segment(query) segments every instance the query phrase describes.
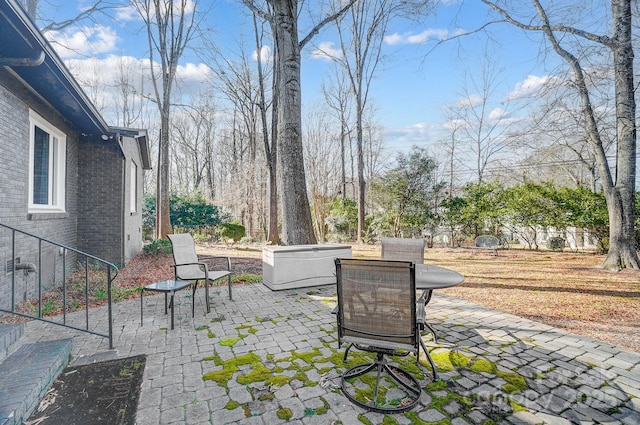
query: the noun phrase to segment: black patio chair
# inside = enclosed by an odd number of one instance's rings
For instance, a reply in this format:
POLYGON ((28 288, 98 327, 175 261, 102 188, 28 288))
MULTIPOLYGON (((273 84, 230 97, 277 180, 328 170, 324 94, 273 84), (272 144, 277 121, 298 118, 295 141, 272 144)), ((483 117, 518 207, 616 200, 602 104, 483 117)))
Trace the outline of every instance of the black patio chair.
POLYGON ((336 259, 337 289, 338 305, 337 309, 338 339, 339 346, 349 344, 342 359, 346 362, 349 351, 352 347, 377 354, 375 360, 371 363, 359 364, 348 369, 342 375, 342 390, 346 397, 357 405, 366 409, 383 413, 403 412, 412 408, 419 400, 421 393, 421 386, 413 376, 396 366, 390 365, 385 356, 406 356, 412 353, 416 355, 416 362, 420 365, 419 358, 420 337, 417 325, 415 277, 415 268, 413 262, 403 261, 369 260, 358 259, 336 259), (367 384, 368 380, 362 376, 376 370, 375 386, 373 390, 373 399, 368 400, 362 396, 362 386, 367 384), (394 401, 386 399, 393 394, 394 401))
MULTIPOLYGON (((403 238, 383 237, 381 240, 381 258, 384 260, 390 260, 411 261, 417 264, 424 264, 424 256, 425 242, 424 238, 403 238)), ((431 299, 432 291, 423 291, 422 296, 418 299, 417 306, 418 309, 422 308, 422 311, 418 310, 418 314, 424 318, 425 314, 424 310, 431 299)), ((433 341, 437 344, 437 335, 434 328, 427 322, 425 317, 419 325, 422 332, 427 328, 433 337, 433 341)), ((434 376, 436 374, 434 366, 434 376)))
POLYGON ((385 260, 389 260, 412 261, 417 264, 423 264, 424 262, 425 239, 421 238, 414 239, 410 238, 401 238, 383 237, 381 240, 381 258, 385 260))

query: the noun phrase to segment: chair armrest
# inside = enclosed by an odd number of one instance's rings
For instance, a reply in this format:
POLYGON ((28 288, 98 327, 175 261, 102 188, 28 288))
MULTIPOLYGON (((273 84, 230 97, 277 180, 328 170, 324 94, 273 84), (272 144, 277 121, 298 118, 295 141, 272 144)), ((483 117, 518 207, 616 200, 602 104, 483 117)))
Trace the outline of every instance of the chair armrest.
POLYGON ((227 271, 231 271, 231 264, 230 257, 226 256, 198 256, 199 261, 200 260, 226 260, 227 266, 227 271))
POLYGON ((199 266, 202 271, 204 271, 206 277, 208 274, 208 268, 206 264, 205 263, 197 262, 193 262, 191 263, 186 263, 174 264, 170 266, 175 269, 174 270, 174 276, 176 280, 179 280, 178 275, 178 267, 185 266, 195 265, 199 266))
POLYGON ((202 262, 194 262, 192 263, 185 263, 175 264, 171 265, 171 267, 176 268, 180 266, 195 265, 204 266, 204 267, 208 266, 204 263, 202 262))

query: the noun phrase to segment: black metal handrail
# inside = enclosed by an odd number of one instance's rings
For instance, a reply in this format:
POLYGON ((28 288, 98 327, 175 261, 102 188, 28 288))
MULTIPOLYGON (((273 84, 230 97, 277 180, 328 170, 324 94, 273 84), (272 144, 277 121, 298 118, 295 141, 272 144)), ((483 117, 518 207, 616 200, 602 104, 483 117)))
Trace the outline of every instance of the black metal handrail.
MULTIPOLYGON (((0 307, 0 311, 46 322, 103 337, 108 338, 109 344, 109 349, 113 349, 112 281, 118 276, 118 267, 114 264, 94 256, 51 240, 0 223, 0 227, 11 230, 11 262, 13 267, 11 281, 11 306, 10 310, 0 307), (62 322, 43 317, 43 301, 42 262, 42 243, 48 243, 62 250, 62 278, 61 282, 62 300, 62 322), (84 257, 84 301, 85 311, 84 326, 77 326, 66 322, 69 308, 67 304, 68 298, 66 253, 73 253, 77 256, 84 257), (89 304, 89 276, 90 262, 98 265, 98 270, 104 267, 106 275, 106 289, 108 318, 107 333, 90 329, 89 304), (38 296, 37 315, 27 314, 16 310, 16 270, 23 270, 27 273, 37 272, 38 290, 38 296), (38 248, 38 264, 26 263, 16 264, 16 234, 20 234, 37 240, 38 248)), ((78 266, 74 271, 81 270, 78 266)))

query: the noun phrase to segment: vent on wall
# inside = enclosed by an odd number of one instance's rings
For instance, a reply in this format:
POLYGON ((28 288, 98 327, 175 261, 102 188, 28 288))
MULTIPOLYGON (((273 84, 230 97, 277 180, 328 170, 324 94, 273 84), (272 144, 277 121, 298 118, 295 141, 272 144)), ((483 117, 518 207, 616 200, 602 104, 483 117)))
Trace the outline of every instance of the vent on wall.
MULTIPOLYGON (((11 259, 6 261, 6 275, 9 275, 13 273, 14 265, 14 259, 11 259)), ((20 257, 16 257, 18 258, 15 258, 15 265, 20 264, 20 257)))

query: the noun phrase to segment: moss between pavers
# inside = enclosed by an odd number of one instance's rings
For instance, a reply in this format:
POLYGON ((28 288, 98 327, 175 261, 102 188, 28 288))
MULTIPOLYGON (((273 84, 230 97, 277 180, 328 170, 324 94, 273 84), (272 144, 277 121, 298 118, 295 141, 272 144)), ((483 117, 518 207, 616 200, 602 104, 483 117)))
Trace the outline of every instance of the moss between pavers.
POLYGON ((515 373, 509 373, 499 372, 496 374, 507 382, 507 384, 503 385, 502 389, 508 394, 517 393, 526 390, 528 386, 523 376, 519 375, 515 373))
POLYGON ((204 358, 203 360, 214 360, 217 365, 223 365, 223 370, 208 372, 203 375, 203 380, 211 380, 226 388, 228 380, 232 378, 234 373, 238 372, 240 370, 238 366, 243 365, 262 365, 262 361, 260 357, 252 352, 242 356, 238 356, 223 362, 218 355, 204 358))
POLYGON ((414 425, 450 425, 451 421, 450 419, 444 419, 440 421, 434 422, 427 422, 422 420, 418 417, 418 413, 414 411, 410 411, 410 412, 405 413, 405 418, 406 417, 411 420, 411 424, 414 425))
MULTIPOLYGON (((325 350, 314 348, 310 351, 300 352, 294 350, 278 359, 272 353, 265 356, 270 365, 265 366, 262 358, 253 352, 224 361, 216 354, 204 358, 205 361, 213 361, 218 366, 222 366, 222 370, 209 372, 203 375, 203 380, 211 380, 226 388, 229 380, 235 378, 238 383, 245 385, 258 382, 262 382, 272 388, 277 388, 297 380, 304 386, 314 386, 319 384, 307 376, 307 371, 314 370, 315 376, 339 369, 343 370, 359 364, 371 362, 375 354, 355 350, 350 351, 347 361, 343 363, 344 349, 338 349, 336 339, 320 341, 325 350), (241 365, 251 365, 239 375, 241 365)), ((503 400, 507 402, 507 410, 519 411, 528 409, 506 395, 520 392, 528 388, 526 379, 517 373, 500 371, 496 364, 482 357, 463 352, 437 348, 431 353, 439 372, 450 372, 463 369, 477 373, 493 375, 506 381, 502 388, 505 394, 503 400)), ((454 376, 447 380, 431 382, 423 388, 431 398, 430 407, 447 416, 446 420, 431 425, 449 424, 451 419, 444 408, 454 399, 460 406, 460 411, 456 413, 456 417, 464 417, 472 410, 491 402, 477 397, 464 397, 457 393, 461 388, 454 383, 461 376, 454 376)), ((393 361, 399 363, 400 367, 420 379, 424 379, 427 368, 418 368, 414 356, 394 357, 393 361)), ((414 410, 403 414, 414 424, 426 424, 414 410)), ((305 410, 306 415, 325 415, 329 408, 327 402, 323 408, 305 410)), ((367 388, 358 390, 358 397, 365 401, 373 397, 373 390, 367 388)), ((227 338, 220 341, 221 345, 233 346, 240 338, 227 338)), ((286 409, 279 409, 278 416, 287 421, 292 413, 286 409)), ((373 388, 376 377, 368 377, 363 379, 367 387, 373 388)), ((385 416, 383 424, 393 424, 397 423, 393 416, 385 416)), ((512 412, 504 411, 496 416, 491 416, 491 421, 498 420, 512 412)), ((252 334, 252 326, 248 324, 235 328, 239 331, 246 329, 252 334)), ((370 423, 366 416, 360 414, 359 419, 361 423, 370 423)), ((331 330, 321 329, 328 334, 335 333, 335 328, 331 330)), ((429 364, 425 361, 420 361, 424 367, 429 364)), ((383 400, 385 395, 383 389, 380 396, 383 400)), ((267 395, 263 401, 272 398, 267 395)), ((227 405, 238 407, 237 403, 227 405)), ((538 378, 544 377, 538 374, 538 378)))
POLYGON ((233 410, 240 406, 240 405, 237 401, 231 400, 223 407, 227 410, 233 410))
POLYGON ((485 359, 478 359, 471 364, 470 368, 473 372, 480 373, 486 373, 496 375, 497 371, 497 367, 494 363, 489 361, 485 359))
POLYGON ((252 326, 248 325, 241 325, 235 328, 235 329, 239 331, 244 330, 248 330, 246 331, 250 334, 254 334, 258 332, 258 330, 252 326))
POLYGON ((222 346, 232 347, 238 342, 240 338, 236 337, 232 337, 230 338, 226 338, 219 341, 219 344, 222 346))
POLYGON ((281 408, 277 411, 277 415, 279 419, 288 421, 292 416, 292 411, 288 408, 281 408))

